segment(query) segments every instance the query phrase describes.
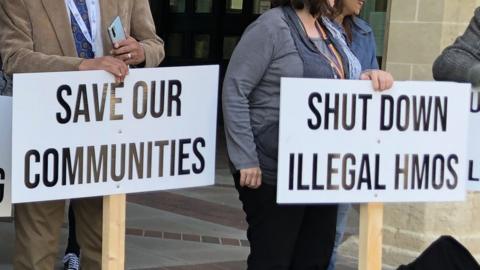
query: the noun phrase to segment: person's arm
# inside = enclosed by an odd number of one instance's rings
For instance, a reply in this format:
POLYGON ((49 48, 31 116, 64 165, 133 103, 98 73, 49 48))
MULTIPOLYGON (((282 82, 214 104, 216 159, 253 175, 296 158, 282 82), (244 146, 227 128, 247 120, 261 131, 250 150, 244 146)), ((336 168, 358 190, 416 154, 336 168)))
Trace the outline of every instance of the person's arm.
POLYGON ((394 80, 393 76, 389 73, 379 69, 378 62, 376 58, 376 42, 373 30, 368 34, 367 40, 368 44, 366 53, 369 54, 367 58, 369 61, 366 68, 362 66, 362 73, 359 79, 366 80, 371 80, 374 90, 378 91, 382 91, 390 89, 394 85, 394 80))
POLYGON ((157 36, 154 22, 150 8, 148 0, 135 0, 133 8, 131 26, 131 36, 140 42, 145 52, 145 67, 155 67, 159 65, 164 58, 165 54, 164 49, 164 42, 157 36))
POLYGON ((32 35, 31 23, 27 9, 24 3, 29 0, 5 0, 0 2, 0 45, 0 50, 4 66, 3 67, 5 72, 10 75, 14 73, 39 72, 52 71, 77 71, 83 59, 78 58, 53 55, 48 55, 34 51, 34 43, 32 35))
POLYGON ((477 8, 474 16, 464 34, 456 39, 453 45, 446 48, 433 64, 433 75, 436 80, 446 81, 469 82, 469 70, 476 64, 480 63, 480 8, 477 8))
POLYGON ((35 51, 35 42, 32 35, 31 20, 25 4, 25 0, 5 0, 0 2, 0 45, 0 51, 3 61, 3 67, 6 74, 10 75, 18 73, 53 72, 87 70, 104 70, 115 76, 117 82, 123 81, 124 77, 128 74, 128 67, 121 61, 109 56, 92 59, 84 59, 77 57, 71 57, 56 55, 50 55, 35 51))
POLYGON ((249 104, 249 97, 251 93, 261 80, 265 72, 269 66, 273 58, 275 40, 271 29, 265 24, 257 21, 247 29, 233 52, 224 80, 222 101, 228 152, 231 161, 237 170, 241 170, 259 167, 259 163, 251 123, 249 104))

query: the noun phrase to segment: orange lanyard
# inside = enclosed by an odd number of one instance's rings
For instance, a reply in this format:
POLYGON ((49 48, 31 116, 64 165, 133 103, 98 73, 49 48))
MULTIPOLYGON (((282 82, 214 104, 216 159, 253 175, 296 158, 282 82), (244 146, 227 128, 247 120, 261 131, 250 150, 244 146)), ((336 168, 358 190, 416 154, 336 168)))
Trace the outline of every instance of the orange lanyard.
POLYGON ((332 60, 329 56, 320 51, 328 60, 329 61, 332 68, 334 69, 341 79, 345 79, 345 73, 344 69, 343 62, 337 50, 333 45, 332 43, 328 41, 328 37, 322 26, 316 20, 315 24, 317 28, 317 29, 321 35, 323 40, 326 42, 327 46, 332 54, 334 55, 337 61, 332 60))

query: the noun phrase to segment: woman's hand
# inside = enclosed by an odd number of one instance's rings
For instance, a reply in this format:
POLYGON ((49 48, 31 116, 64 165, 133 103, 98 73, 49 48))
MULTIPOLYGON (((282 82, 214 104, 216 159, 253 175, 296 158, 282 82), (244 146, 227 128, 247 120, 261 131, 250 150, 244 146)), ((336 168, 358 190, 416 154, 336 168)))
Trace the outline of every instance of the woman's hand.
POLYGON ((240 169, 240 186, 244 187, 248 187, 252 189, 256 189, 260 187, 262 183, 262 175, 261 170, 259 167, 240 169))
POLYGON ((367 70, 362 73, 360 78, 362 79, 360 80, 371 80, 374 90, 379 91, 383 91, 389 89, 393 86, 394 80, 393 76, 389 73, 381 70, 367 70))

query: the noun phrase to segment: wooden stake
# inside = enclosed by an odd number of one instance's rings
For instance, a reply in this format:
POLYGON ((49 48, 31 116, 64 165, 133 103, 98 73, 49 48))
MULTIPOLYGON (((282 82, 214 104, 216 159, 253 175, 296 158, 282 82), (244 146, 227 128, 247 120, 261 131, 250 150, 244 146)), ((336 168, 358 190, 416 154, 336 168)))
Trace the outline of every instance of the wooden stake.
POLYGON ((372 203, 370 204, 364 204, 360 206, 359 254, 359 270, 382 270, 382 240, 383 218, 383 204, 379 203, 372 203))
POLYGON ((122 195, 105 196, 103 200, 103 233, 102 256, 102 270, 120 270, 125 269, 125 231, 126 209, 126 194, 121 194, 122 195))

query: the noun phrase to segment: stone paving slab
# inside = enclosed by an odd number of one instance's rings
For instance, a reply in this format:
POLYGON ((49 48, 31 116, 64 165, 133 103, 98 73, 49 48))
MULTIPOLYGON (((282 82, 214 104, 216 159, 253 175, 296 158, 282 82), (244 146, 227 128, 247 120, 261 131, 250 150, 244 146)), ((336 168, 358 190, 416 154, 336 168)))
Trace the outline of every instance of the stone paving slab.
POLYGON ((210 236, 240 239, 245 239, 245 231, 238 229, 190 217, 154 208, 132 203, 127 203, 127 228, 148 229, 155 231, 190 234, 205 236, 210 236))
MULTIPOLYGON (((217 186, 204 187, 200 188, 188 189, 175 190, 171 191, 173 193, 213 203, 238 209, 243 209, 240 201, 238 198, 238 193, 233 186, 217 185, 217 186)), ((233 179, 231 184, 233 185, 233 179)))
POLYGON ((173 213, 214 223, 229 227, 245 230, 247 226, 243 210, 236 208, 218 204, 201 199, 192 198, 187 196, 177 194, 170 192, 154 192, 150 193, 147 193, 135 195, 129 195, 127 199, 130 202, 143 205, 173 213))
POLYGON ((223 262, 234 261, 247 257, 249 251, 249 247, 243 247, 225 246, 213 244, 161 239, 150 238, 131 236, 127 236, 127 249, 126 263, 127 269, 135 270, 142 269, 166 267, 203 264, 223 262))

